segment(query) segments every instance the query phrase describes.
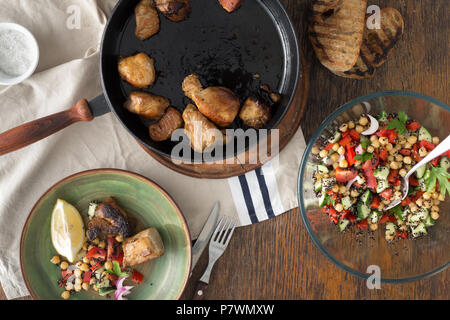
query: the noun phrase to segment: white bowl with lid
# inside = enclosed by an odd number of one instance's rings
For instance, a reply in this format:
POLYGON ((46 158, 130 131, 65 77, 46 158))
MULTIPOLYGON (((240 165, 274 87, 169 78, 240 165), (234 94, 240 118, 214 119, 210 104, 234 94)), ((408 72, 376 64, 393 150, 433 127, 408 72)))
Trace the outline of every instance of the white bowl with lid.
POLYGON ((14 23, 5 22, 0 24, 0 85, 12 85, 20 83, 30 77, 37 68, 39 60, 39 47, 36 39, 30 31, 21 25, 14 23))

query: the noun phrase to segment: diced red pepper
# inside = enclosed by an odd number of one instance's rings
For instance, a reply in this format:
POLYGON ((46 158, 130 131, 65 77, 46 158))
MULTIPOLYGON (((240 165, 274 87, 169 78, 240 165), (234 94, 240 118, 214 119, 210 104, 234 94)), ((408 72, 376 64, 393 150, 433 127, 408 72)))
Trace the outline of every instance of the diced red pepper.
POLYGON ((386 127, 383 127, 380 131, 376 133, 377 136, 382 137, 387 137, 389 142, 391 143, 395 143, 396 139, 397 141, 398 136, 397 132, 393 129, 386 129, 386 127))
POLYGON ((352 224, 355 221, 356 217, 354 215, 353 216, 349 210, 344 210, 344 212, 341 216, 342 219, 348 219, 352 224))
POLYGON ((66 281, 73 273, 73 271, 61 270, 62 281, 66 281))
POLYGON ((418 178, 417 180, 414 176, 410 176, 409 180, 409 184, 412 186, 418 186, 419 184, 418 178))
POLYGON ((398 231, 396 232, 397 236, 398 237, 402 239, 407 239, 407 233, 405 231, 399 232, 401 231, 398 231))
POLYGON ((421 125, 417 122, 414 121, 406 124, 406 128, 410 131, 416 131, 420 129, 421 127, 421 125))
POLYGON ((142 274, 135 270, 133 270, 132 276, 131 280, 137 284, 140 284, 143 280, 144 276, 142 274))
POLYGON ((98 247, 94 247, 89 250, 86 256, 89 259, 93 259, 97 260, 104 261, 106 260, 107 254, 106 250, 103 249, 98 247))
POLYGON ((403 201, 402 199, 401 206, 406 206, 410 204, 411 203, 411 199, 408 195, 403 201))
POLYGON ((328 214, 332 217, 338 217, 339 215, 339 214, 335 209, 331 208, 330 208, 328 212, 328 214))
POLYGON ((384 149, 380 151, 379 158, 384 161, 386 161, 388 158, 388 151, 384 149))
POLYGON ((420 157, 420 156, 418 152, 420 148, 420 144, 418 143, 417 143, 413 145, 412 151, 411 155, 412 153, 413 159, 417 162, 419 162, 424 158, 420 157))
POLYGON ((347 136, 345 137, 339 141, 339 145, 346 147, 348 145, 352 142, 352 138, 349 136, 347 136))
POLYGON ((368 228, 368 223, 366 218, 365 220, 363 220, 356 224, 356 226, 357 228, 366 229, 368 228))
POLYGON ((389 215, 387 214, 383 214, 383 216, 379 219, 378 224, 383 224, 389 221, 389 215))
POLYGON ((374 196, 370 204, 370 207, 374 209, 377 209, 379 206, 381 201, 379 197, 378 196, 374 196))
POLYGON ((353 166, 356 162, 356 160, 354 160, 356 153, 354 149, 354 148, 349 145, 347 147, 347 151, 346 155, 347 161, 349 165, 349 166, 353 166))
POLYGON ((393 182, 394 187, 395 186, 398 186, 402 184, 401 180, 398 178, 393 182))
POLYGON ((344 138, 348 136, 350 132, 348 129, 347 131, 346 131, 341 134, 342 138, 344 138))
POLYGON ((410 149, 402 148, 404 149, 400 149, 399 152, 401 154, 404 156, 410 156, 412 151, 410 149))
POLYGON ((435 147, 436 146, 432 143, 426 140, 421 140, 420 142, 420 146, 423 147, 429 151, 433 150, 435 147))
POLYGON ((324 149, 327 151, 331 150, 334 144, 332 143, 328 143, 330 144, 326 145, 324 149))
POLYGON ((123 260, 123 250, 121 244, 111 237, 110 236, 107 240, 107 260, 116 261, 120 263, 118 264, 122 264, 123 260))
POLYGON ((336 167, 335 174, 336 180, 340 183, 345 183, 350 181, 356 177, 358 173, 356 170, 349 170, 338 167, 337 169, 336 167))
POLYGON ((116 284, 117 279, 118 281, 118 276, 116 275, 109 274, 108 277, 108 278, 113 286, 117 285, 116 284))
POLYGON ((360 139, 360 135, 355 129, 351 129, 349 134, 353 140, 358 140, 360 139))
POLYGON ((331 222, 333 222, 335 224, 339 223, 338 222, 338 218, 336 217, 330 216, 329 218, 331 222))
POLYGON ((391 169, 388 176, 388 182, 393 183, 391 184, 395 183, 399 174, 399 170, 395 169, 391 169))
POLYGON ((92 270, 90 271, 95 271, 101 268, 101 266, 102 266, 100 262, 95 263, 94 265, 92 265, 90 269, 92 270))
POLYGON ((375 154, 374 154, 372 158, 373 159, 368 160, 362 165, 362 169, 365 170, 375 170, 377 167, 379 163, 379 156, 375 154))
POLYGON ((440 157, 436 157, 436 158, 432 160, 432 164, 436 167, 439 166, 439 162, 441 157, 439 156, 440 157))
POLYGON ((387 189, 380 193, 380 195, 381 197, 386 200, 390 200, 392 198, 393 190, 391 189, 387 189))
POLYGON ((89 283, 92 275, 92 271, 86 271, 83 276, 83 282, 85 283, 89 283))
POLYGON ((366 179, 368 188, 372 189, 376 189, 377 183, 377 181, 374 175, 375 170, 364 170, 364 172, 366 179))
POLYGON ((415 195, 411 197, 411 201, 415 203, 419 198, 421 198, 424 192, 420 191, 417 191, 415 195))

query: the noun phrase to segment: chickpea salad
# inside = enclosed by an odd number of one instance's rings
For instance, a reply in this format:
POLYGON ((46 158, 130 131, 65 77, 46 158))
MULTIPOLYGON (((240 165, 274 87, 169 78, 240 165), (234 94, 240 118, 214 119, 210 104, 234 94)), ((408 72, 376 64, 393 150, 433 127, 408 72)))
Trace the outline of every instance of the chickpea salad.
POLYGON ((409 194, 400 204, 389 210, 385 210, 391 203, 402 199, 402 179, 414 165, 421 161, 440 142, 439 137, 433 137, 426 128, 403 112, 392 114, 381 112, 376 118, 370 115, 363 115, 356 121, 351 121, 341 124, 332 137, 321 146, 313 146, 312 153, 318 161, 317 168, 314 173, 314 188, 323 212, 328 215, 331 222, 342 232, 352 226, 363 229, 377 230, 381 225, 385 225, 385 237, 388 242, 398 239, 416 238, 427 234, 427 229, 433 226, 439 218, 439 203, 445 201, 446 193, 450 194, 449 150, 426 165, 419 168, 409 179, 409 194))

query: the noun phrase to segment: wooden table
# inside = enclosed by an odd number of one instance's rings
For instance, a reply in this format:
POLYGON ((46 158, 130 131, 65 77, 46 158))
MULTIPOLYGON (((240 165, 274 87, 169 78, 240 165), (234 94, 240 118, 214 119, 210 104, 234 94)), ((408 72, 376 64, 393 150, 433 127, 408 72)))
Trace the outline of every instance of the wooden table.
MULTIPOLYGON (((408 284, 396 285, 383 284, 381 290, 368 290, 364 281, 343 271, 327 259, 312 242, 301 220, 299 210, 295 209, 269 221, 236 230, 235 234, 228 248, 212 272, 210 284, 205 294, 205 298, 222 300, 233 299, 449 299, 448 282, 450 272, 447 270, 428 279, 408 284)), ((312 53, 310 45, 304 38, 305 10, 308 0, 281 0, 287 7, 296 25, 300 39, 304 46, 310 66, 310 94, 307 110, 302 123, 302 128, 307 141, 322 121, 339 106, 352 99, 369 93, 386 90, 406 90, 419 92, 436 98, 450 104, 448 46, 449 22, 447 18, 448 0, 395 0, 373 0, 369 4, 377 4, 383 7, 393 6, 403 14, 405 22, 405 33, 386 63, 378 71, 372 80, 357 81, 337 77, 321 66, 312 53)), ((186 289, 183 299, 188 299, 192 296, 195 284, 195 280, 199 278, 207 263, 207 255, 205 251, 186 289)), ((0 299, 5 297, 0 287, 0 299)))

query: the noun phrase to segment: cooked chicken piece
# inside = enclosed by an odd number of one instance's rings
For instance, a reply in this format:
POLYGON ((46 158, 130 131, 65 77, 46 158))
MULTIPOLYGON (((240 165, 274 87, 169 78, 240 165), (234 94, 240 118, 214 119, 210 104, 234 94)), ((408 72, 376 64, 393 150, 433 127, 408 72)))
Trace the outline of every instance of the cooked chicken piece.
POLYGON ((238 9, 240 6, 242 2, 242 0, 219 0, 220 3, 225 10, 230 13, 238 9))
POLYGON ((210 121, 193 105, 189 104, 184 111, 183 115, 183 119, 185 123, 184 131, 189 138, 191 143, 191 146, 194 151, 202 153, 207 147, 211 146, 216 143, 224 143, 226 139, 224 137, 223 133, 210 121), (216 139, 222 138, 222 142, 216 139))
POLYGON ((124 107, 131 112, 139 115, 145 118, 152 120, 158 120, 162 118, 164 114, 166 109, 170 106, 170 100, 163 97, 150 94, 145 92, 136 91, 131 93, 127 101, 125 102, 124 107))
POLYGON ((170 139, 174 131, 182 127, 183 121, 181 113, 176 109, 172 107, 169 107, 164 115, 161 120, 154 124, 150 125, 149 129, 149 133, 152 140, 157 142, 164 141, 170 139))
POLYGON ((158 13, 154 5, 153 0, 141 0, 135 9, 136 19, 136 30, 135 34, 140 40, 144 40, 149 38, 158 33, 160 29, 160 21, 158 13))
POLYGON ((211 87, 204 89, 203 88, 197 75, 193 74, 185 78, 182 85, 183 90, 186 96, 193 100, 201 113, 220 127, 225 127, 230 125, 234 120, 239 112, 240 104, 239 98, 229 89, 222 87, 211 87))
POLYGON ((239 116, 245 125, 258 129, 261 128, 270 120, 271 116, 270 106, 266 102, 259 98, 255 97, 249 97, 245 102, 240 112, 239 116))
POLYGON ((137 234, 132 237, 125 240, 123 244, 124 257, 123 260, 123 267, 131 267, 162 256, 164 255, 164 246, 160 235, 155 228, 149 228, 137 234))
POLYGON ((186 19, 190 12, 190 0, 155 0, 155 4, 159 11, 172 21, 179 22, 186 19))
POLYGON ((154 83, 156 78, 156 74, 154 64, 154 59, 149 57, 146 53, 141 53, 137 54, 137 55, 121 59, 119 62, 118 67, 119 73, 122 79, 126 81, 135 87, 140 88, 145 88, 150 86, 154 83))
POLYGON ((93 219, 89 222, 88 229, 88 239, 91 241, 97 238, 105 239, 108 237, 113 237, 120 235, 125 238, 131 235, 131 227, 127 218, 127 214, 118 204, 114 198, 111 197, 107 199, 96 208, 93 219))

